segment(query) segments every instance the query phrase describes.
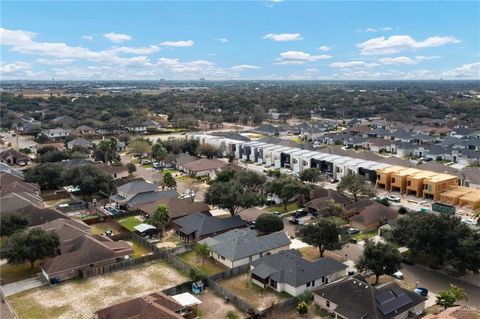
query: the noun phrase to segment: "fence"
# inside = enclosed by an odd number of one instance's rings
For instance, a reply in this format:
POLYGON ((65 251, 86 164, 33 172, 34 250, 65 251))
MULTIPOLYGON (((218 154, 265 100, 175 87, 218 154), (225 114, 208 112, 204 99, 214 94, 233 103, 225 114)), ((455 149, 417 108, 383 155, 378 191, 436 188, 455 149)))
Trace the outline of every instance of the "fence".
POLYGON ((192 286, 193 281, 188 281, 190 282, 186 282, 173 287, 172 287, 162 290, 162 292, 169 296, 183 293, 187 292, 191 292, 192 286))
POLYGON ((297 298, 290 298, 281 302, 273 304, 273 305, 266 309, 262 310, 259 314, 260 316, 265 317, 269 314, 276 313, 281 313, 289 311, 297 306, 298 302, 297 298))
POLYGON ((254 306, 233 294, 228 290, 223 287, 210 278, 206 279, 208 287, 220 295, 227 299, 231 302, 237 307, 241 310, 247 313, 251 316, 255 317, 260 314, 258 310, 254 306))
POLYGON ((120 270, 124 270, 155 260, 161 259, 163 257, 158 254, 152 254, 133 259, 130 259, 113 264, 99 267, 92 268, 80 269, 80 278, 87 278, 120 270))

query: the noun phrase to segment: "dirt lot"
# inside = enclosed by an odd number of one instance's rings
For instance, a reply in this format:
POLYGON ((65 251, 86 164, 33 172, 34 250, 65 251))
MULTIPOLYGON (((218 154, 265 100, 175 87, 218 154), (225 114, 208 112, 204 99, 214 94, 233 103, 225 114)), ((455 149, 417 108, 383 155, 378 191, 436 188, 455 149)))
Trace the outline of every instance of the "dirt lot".
POLYGON ((52 318, 69 319, 92 318, 95 311, 115 304, 167 288, 188 281, 187 277, 163 262, 154 262, 138 267, 84 280, 74 280, 52 287, 48 286, 20 293, 9 298, 14 309, 20 318, 24 319, 35 318, 52 318))
POLYGON ((290 297, 286 294, 281 294, 271 289, 264 289, 252 283, 250 279, 248 274, 243 274, 226 280, 220 281, 219 284, 223 287, 227 289, 234 294, 240 297, 254 306, 258 309, 261 310, 265 309, 269 307, 273 304, 280 302, 284 299, 290 297))
POLYGON ((246 315, 238 309, 231 303, 225 303, 224 299, 216 294, 212 291, 207 288, 202 294, 195 296, 203 302, 199 307, 199 311, 203 314, 202 318, 206 319, 210 319, 225 318, 228 311, 233 311, 241 318, 246 318, 246 315))

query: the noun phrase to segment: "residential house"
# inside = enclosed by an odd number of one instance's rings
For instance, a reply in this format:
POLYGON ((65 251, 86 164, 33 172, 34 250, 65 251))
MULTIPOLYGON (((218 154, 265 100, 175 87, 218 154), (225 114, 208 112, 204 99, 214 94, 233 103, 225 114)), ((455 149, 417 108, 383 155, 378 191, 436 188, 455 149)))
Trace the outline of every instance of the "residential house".
POLYGON ((415 146, 410 143, 399 141, 395 141, 390 144, 390 150, 391 154, 397 155, 399 157, 407 157, 412 155, 414 151, 415 146))
POLYGON ((468 138, 474 131, 474 129, 472 129, 465 127, 455 127, 450 134, 450 136, 456 137, 459 138, 468 138))
POLYGON ((178 235, 186 242, 197 241, 209 237, 218 235, 233 229, 242 228, 246 227, 246 223, 240 216, 233 216, 226 218, 218 218, 200 213, 195 213, 177 219, 173 221, 173 225, 178 235))
POLYGON ((76 121, 75 119, 67 115, 63 115, 65 116, 60 116, 52 120, 52 124, 61 126, 66 127, 72 127, 72 126, 76 121))
POLYGON ((127 126, 127 130, 131 133, 138 134, 145 134, 147 131, 147 126, 141 123, 137 123, 139 124, 132 124, 127 126))
POLYGON ((40 188, 37 184, 25 182, 22 177, 6 172, 0 172, 0 195, 2 196, 7 195, 11 193, 30 193, 34 195, 40 195, 40 188))
POLYGON ((51 140, 55 140, 53 141, 65 139, 66 137, 70 135, 71 131, 67 129, 61 128, 56 128, 52 129, 45 129, 41 131, 41 135, 42 134, 46 136, 51 140))
POLYGON ((72 149, 75 147, 81 147, 87 149, 91 149, 93 144, 92 143, 92 142, 83 138, 79 137, 76 138, 72 140, 67 143, 67 147, 68 149, 72 149))
POLYGON ((257 236, 257 232, 249 228, 234 229, 214 237, 207 238, 200 241, 200 243, 204 243, 208 245, 211 250, 210 255, 216 260, 227 267, 232 268, 250 263, 264 256, 271 255, 283 250, 289 250, 291 242, 284 231, 277 232, 262 236, 257 236))
POLYGON ((17 214, 22 216, 26 218, 29 222, 29 226, 34 226, 44 224, 44 223, 58 219, 67 219, 68 217, 55 209, 51 208, 46 208, 39 206, 30 204, 26 205, 22 202, 22 198, 18 198, 20 202, 17 199, 17 205, 11 203, 7 203, 3 206, 4 201, 3 198, 0 201, 1 210, 0 212, 2 215, 7 214, 17 214))
POLYGON ((350 224, 352 228, 355 228, 365 232, 371 231, 376 229, 389 221, 397 219, 398 215, 397 211, 373 200, 367 199, 363 199, 359 201, 346 206, 345 209, 354 215, 349 218, 350 224))
POLYGON ((390 151, 391 144, 391 140, 380 138, 372 138, 367 140, 364 144, 365 145, 367 149, 371 150, 371 151, 379 153, 383 151, 390 151))
MULTIPOLYGON (((330 207, 328 206, 328 202, 331 201, 344 207, 352 202, 348 198, 336 191, 331 189, 316 188, 310 192, 310 196, 311 200, 304 205, 308 212, 314 214, 318 214, 322 216, 327 216, 331 214, 330 207)), ((342 212, 338 212, 339 214, 342 212)))
POLYGON ((20 152, 12 148, 8 149, 7 149, 0 152, 0 162, 3 163, 10 165, 17 165, 24 166, 28 164, 31 160, 31 158, 23 153, 20 152))
POLYGON ((88 136, 95 135, 95 131, 94 129, 90 127, 85 125, 80 125, 82 126, 79 126, 71 133, 75 136, 81 137, 82 136, 88 136))
POLYGON ((414 318, 424 312, 426 298, 406 289, 399 287, 396 283, 392 282, 376 286, 371 286, 360 279, 355 277, 348 277, 343 280, 324 286, 314 292, 314 304, 331 313, 333 318, 340 319, 401 319, 414 318))
POLYGON ((23 171, 16 169, 15 169, 11 167, 7 164, 0 161, 0 172, 3 173, 7 173, 13 175, 14 175, 23 179, 23 171))
POLYGON ((187 153, 181 153, 177 155, 176 156, 173 162, 174 162, 174 166, 179 170, 183 171, 184 169, 184 165, 191 162, 198 160, 198 158, 194 156, 192 156, 187 153))
POLYGON ((41 130, 41 121, 31 119, 33 120, 29 121, 23 121, 19 123, 18 128, 19 131, 25 133, 32 133, 37 132, 41 130))
POLYGON ((392 132, 391 137, 393 140, 402 142, 406 143, 410 143, 414 140, 413 133, 405 129, 397 129, 396 131, 392 132))
POLYGON ((172 296, 168 296, 162 292, 156 292, 143 297, 139 297, 99 310, 95 312, 95 319, 132 319, 136 318, 141 319, 191 319, 198 318, 197 313, 197 309, 201 301, 189 293, 185 293, 172 296))
POLYGON ((347 275, 346 271, 347 266, 335 260, 326 257, 313 261, 309 261, 303 258, 301 254, 296 250, 291 249, 289 250, 283 250, 277 253, 260 258, 251 263, 251 277, 253 283, 263 288, 269 287, 279 292, 285 292, 295 297, 299 296, 307 290, 313 291, 328 283, 333 282, 347 275))
POLYGON ((255 128, 252 132, 269 136, 276 135, 285 135, 287 132, 280 127, 276 127, 269 124, 265 124, 255 128))
POLYGON ((96 164, 96 167, 110 175, 114 179, 120 179, 125 178, 129 176, 128 169, 126 165, 116 165, 100 164, 96 164))
POLYGON ((210 209, 208 205, 203 202, 196 202, 189 199, 181 199, 174 197, 165 197, 153 202, 137 205, 134 207, 147 216, 152 215, 158 206, 162 204, 167 206, 171 222, 179 218, 193 214, 201 213, 209 215, 210 209))
POLYGON ((191 176, 196 177, 203 177, 207 176, 213 178, 215 177, 217 173, 221 171, 221 169, 227 165, 226 163, 220 160, 216 159, 210 159, 202 158, 195 161, 187 163, 182 166, 184 172, 191 176))
POLYGON ((459 164, 467 166, 474 165, 479 165, 480 161, 480 152, 468 149, 464 149, 460 150, 452 150, 452 161, 459 164))
POLYGON ((150 183, 143 180, 136 180, 117 187, 117 193, 109 198, 116 203, 117 207, 122 208, 129 209, 133 209, 137 206, 148 203, 154 202, 162 198, 171 197, 178 197, 178 193, 175 189, 171 189, 162 191, 158 191, 160 186, 154 183, 150 183))
POLYGON ((157 122, 153 120, 149 119, 145 121, 140 124, 146 127, 146 131, 150 131, 153 132, 157 131, 161 129, 161 125, 157 122))

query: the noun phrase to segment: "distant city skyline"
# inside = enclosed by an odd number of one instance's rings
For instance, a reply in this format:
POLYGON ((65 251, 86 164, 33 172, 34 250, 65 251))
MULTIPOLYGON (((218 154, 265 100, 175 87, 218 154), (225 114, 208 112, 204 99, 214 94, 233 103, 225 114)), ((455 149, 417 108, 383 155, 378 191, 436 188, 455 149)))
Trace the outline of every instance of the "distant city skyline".
POLYGON ((186 80, 204 78, 208 80, 260 79, 269 80, 376 80, 423 79, 480 79, 480 3, 476 1, 467 2, 427 1, 382 2, 340 1, 307 2, 274 0, 242 2, 227 1, 133 2, 54 1, 48 2, 2 1, 0 37, 1 45, 1 79, 50 80, 186 80))

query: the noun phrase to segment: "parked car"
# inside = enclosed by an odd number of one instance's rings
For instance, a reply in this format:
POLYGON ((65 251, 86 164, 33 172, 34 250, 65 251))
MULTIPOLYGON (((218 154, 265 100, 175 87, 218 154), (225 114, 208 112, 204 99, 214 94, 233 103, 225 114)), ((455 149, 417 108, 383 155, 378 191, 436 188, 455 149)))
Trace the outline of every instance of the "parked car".
POLYGON ((358 229, 354 228, 349 228, 347 231, 347 233, 351 235, 358 234, 360 231, 358 229))
POLYGON ((272 214, 277 216, 281 218, 282 217, 280 212, 276 211, 273 211, 272 214))
POLYGON ((148 160, 145 159, 140 161, 141 165, 146 165, 152 163, 150 162, 152 161, 148 160))
POLYGON ((357 240, 353 238, 352 238, 348 240, 350 241, 348 242, 355 244, 357 244, 357 240))
POLYGON ((299 219, 295 218, 291 218, 290 220, 289 218, 289 223, 295 225, 299 224, 299 219))
POLYGON ((387 200, 396 202, 400 202, 401 198, 399 196, 391 194, 390 194, 386 196, 387 200))
POLYGON ((428 292, 429 292, 427 288, 419 287, 414 290, 415 293, 421 296, 426 297, 428 296, 428 292))
POLYGON ((402 256, 402 262, 408 265, 414 265, 414 263, 413 259, 409 256, 402 256))
POLYGON ((477 221, 473 219, 469 218, 465 219, 462 219, 461 222, 467 225, 474 226, 476 226, 477 225, 477 221))
POLYGON ((308 212, 304 209, 300 209, 296 211, 295 211, 292 216, 297 219, 308 215, 308 212))
POLYGON ((402 272, 398 271, 396 272, 392 275, 392 276, 397 279, 404 279, 404 276, 402 272))

